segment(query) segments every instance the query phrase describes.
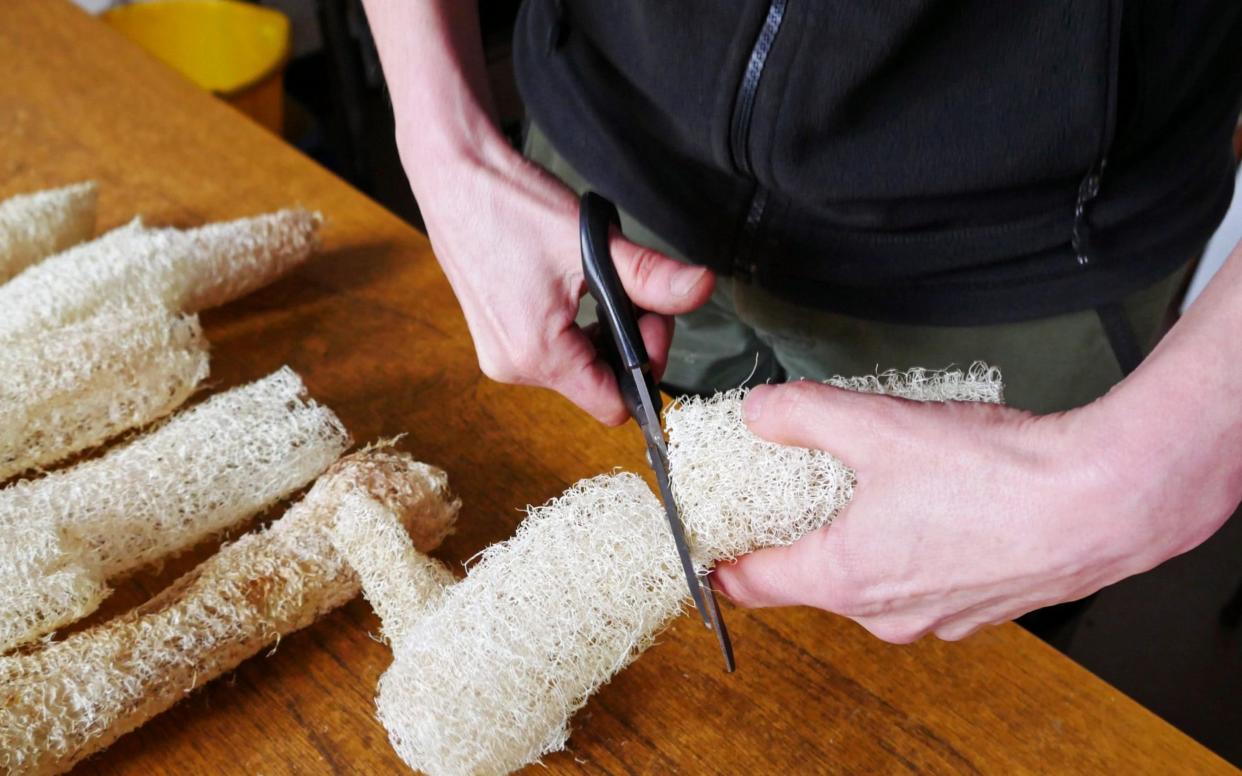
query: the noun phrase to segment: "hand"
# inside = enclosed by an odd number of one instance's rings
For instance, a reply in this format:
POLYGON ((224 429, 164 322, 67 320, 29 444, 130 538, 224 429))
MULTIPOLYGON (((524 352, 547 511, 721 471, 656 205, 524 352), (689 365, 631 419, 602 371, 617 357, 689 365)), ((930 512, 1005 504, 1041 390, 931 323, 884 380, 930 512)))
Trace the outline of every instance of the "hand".
POLYGON ((960 639, 985 625, 1004 622, 1041 606, 1077 599, 1199 544, 1226 519, 1236 503, 1235 488, 1217 487, 1201 466, 1184 464, 1180 443, 1143 430, 1141 418, 1118 411, 1107 397, 1083 409, 1041 417, 1001 406, 964 403, 922 403, 853 393, 818 384, 804 382, 753 389, 743 405, 749 427, 758 435, 775 442, 828 450, 857 471, 854 499, 831 524, 788 547, 762 550, 716 570, 721 591, 743 606, 811 605, 850 617, 887 642, 906 643, 932 632, 945 639, 960 639))
MULTIPOLYGON (((493 147, 489 159, 479 157, 452 166, 451 173, 428 183, 429 175, 420 176, 419 200, 433 246, 464 311, 483 373, 496 381, 552 388, 607 425, 617 425, 629 418, 610 368, 599 359, 587 334, 574 321, 585 289, 578 236, 578 198, 549 174, 506 148, 493 147)), ((702 306, 713 290, 714 278, 706 268, 689 265, 636 245, 615 232, 610 247, 623 286, 638 307, 649 311, 638 324, 658 380, 664 369, 673 329, 673 316, 702 306)))

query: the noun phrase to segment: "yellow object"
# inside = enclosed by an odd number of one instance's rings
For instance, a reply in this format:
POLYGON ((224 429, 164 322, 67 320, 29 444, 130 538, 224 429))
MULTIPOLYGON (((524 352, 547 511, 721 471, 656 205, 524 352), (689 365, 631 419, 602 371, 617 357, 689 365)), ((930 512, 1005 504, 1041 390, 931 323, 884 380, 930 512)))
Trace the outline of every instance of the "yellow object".
POLYGON ((102 15, 108 24, 201 87, 214 93, 262 125, 279 134, 283 123, 283 69, 289 57, 291 42, 290 25, 286 16, 278 11, 231 0, 164 0, 119 6, 102 15))

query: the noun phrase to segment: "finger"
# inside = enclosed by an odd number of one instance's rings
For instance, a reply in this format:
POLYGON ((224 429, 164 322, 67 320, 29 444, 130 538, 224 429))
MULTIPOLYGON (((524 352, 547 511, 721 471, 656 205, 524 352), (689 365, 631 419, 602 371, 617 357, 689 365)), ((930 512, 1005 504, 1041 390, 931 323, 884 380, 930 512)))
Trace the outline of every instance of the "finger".
POLYGON ((714 572, 714 578, 718 591, 740 606, 752 608, 797 605, 806 603, 804 593, 815 585, 816 580, 803 579, 801 557, 795 546, 762 549, 740 558, 736 562, 718 565, 714 572))
POLYGON ((760 385, 750 390, 743 404, 744 419, 751 431, 763 438, 776 443, 832 451, 852 466, 864 467, 884 453, 887 431, 909 413, 908 402, 890 397, 868 395, 807 381, 799 381, 780 385, 760 385))
POLYGON ((616 379, 611 369, 598 358, 594 346, 583 331, 575 325, 569 325, 554 338, 547 351, 553 360, 544 367, 542 384, 558 392, 606 425, 614 427, 625 422, 630 417, 620 395, 616 379))
POLYGON ((674 317, 650 313, 643 316, 639 321, 640 332, 651 363, 653 375, 657 383, 662 379, 667 364, 669 351, 674 329, 674 317))
POLYGON ((656 251, 636 245, 617 235, 612 239, 612 253, 619 277, 627 293, 637 306, 650 311, 665 314, 685 313, 697 308, 707 301, 714 288, 714 275, 705 267, 683 263, 656 251))

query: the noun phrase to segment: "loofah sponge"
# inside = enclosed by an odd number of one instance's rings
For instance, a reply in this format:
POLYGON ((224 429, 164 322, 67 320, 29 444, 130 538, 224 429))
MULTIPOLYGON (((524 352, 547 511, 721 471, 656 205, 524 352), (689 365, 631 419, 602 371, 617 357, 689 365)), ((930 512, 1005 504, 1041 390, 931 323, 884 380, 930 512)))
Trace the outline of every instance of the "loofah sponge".
POLYGON ((175 315, 157 307, 138 310, 108 306, 86 320, 40 334, 39 338, 0 341, 0 455, 0 482, 31 468, 49 465, 119 434, 162 417, 185 401, 209 372, 207 346, 196 316, 175 315))
MULTIPOLYGON (((428 608, 422 593, 376 605, 381 614, 398 612, 393 664, 381 678, 376 705, 395 750, 409 766, 430 774, 492 774, 513 771, 565 746, 571 716, 595 690, 641 653, 680 610, 687 593, 661 506, 645 482, 631 473, 585 479, 551 502, 532 510, 512 539, 488 549, 464 580, 449 588, 428 608)), ((711 399, 683 401, 668 412, 671 466, 695 559, 700 566, 767 546, 788 543, 830 521, 851 496, 852 472, 823 452, 774 445, 754 438, 740 422, 740 392, 711 399)), ((917 398, 943 399, 999 394, 998 374, 980 367, 965 374, 915 371, 845 384, 917 398)), ((402 595, 399 584, 367 585, 369 598, 402 595)))
POLYGON ((4 612, 0 619, 0 649, 27 642, 39 634, 68 624, 81 612, 94 611, 109 592, 93 568, 80 564, 81 548, 66 531, 56 526, 43 524, 6 526, 3 531, 7 547, 0 551, 0 587, 4 612))
POLYGON ((93 182, 85 182, 60 188, 12 197, 0 203, 0 284, 42 259, 87 239, 93 234, 96 219, 97 185, 93 182))
MULTIPOLYGON (((343 498, 331 537, 335 548, 360 577, 363 593, 381 618, 384 634, 390 644, 399 645, 411 625, 442 590, 455 582, 453 575, 443 564, 422 554, 419 550, 432 542, 413 542, 406 529, 391 512, 363 495, 351 494, 343 498)), ((460 501, 443 499, 440 503, 455 512, 460 508, 460 501)))
MULTIPOLYGON (((0 532, 15 526, 53 526, 68 533, 76 543, 70 558, 44 564, 45 574, 71 566, 85 568, 101 580, 112 579, 185 549, 233 525, 300 488, 329 466, 349 445, 349 436, 332 411, 305 398, 305 387, 293 371, 285 367, 267 378, 217 395, 105 455, 36 480, 20 482, 0 491, 0 532)), ((48 618, 22 640, 28 640, 89 613, 80 600, 67 599, 62 606, 44 608, 48 618)), ((28 551, 23 545, 0 545, 0 566, 19 563, 28 551)), ((7 605, 0 610, 0 621, 8 617, 7 605)))
POLYGON ((272 281, 306 259, 316 243, 320 215, 295 209, 182 231, 174 228, 146 229, 137 221, 43 261, 0 287, 0 338, 26 336, 85 318, 106 304, 126 303, 141 306, 160 304, 178 312, 195 312, 233 300, 272 281))
MULTIPOLYGON (((821 452, 767 442, 749 432, 742 418, 742 403, 746 390, 732 390, 708 398, 684 397, 671 404, 665 414, 673 491, 689 533, 700 544, 691 551, 710 560, 730 560, 761 547, 788 545, 817 527, 827 524, 852 496, 854 481, 852 472, 840 461, 821 452), (754 533, 759 526, 765 526, 766 534, 754 533)), ((1003 383, 999 370, 978 362, 965 371, 913 369, 852 378, 837 377, 827 382, 840 388, 922 401, 977 401, 1001 403, 1003 383)))
POLYGON ((347 496, 364 496, 370 508, 409 526, 420 551, 430 551, 452 528, 457 506, 448 495, 445 473, 399 454, 369 450, 343 459, 325 473, 307 495, 267 529, 255 531, 228 545, 145 604, 128 613, 29 654, 0 657, 0 769, 10 774, 59 774, 176 703, 190 691, 238 665, 242 661, 357 595, 358 578, 334 549, 329 538, 333 521, 347 496))

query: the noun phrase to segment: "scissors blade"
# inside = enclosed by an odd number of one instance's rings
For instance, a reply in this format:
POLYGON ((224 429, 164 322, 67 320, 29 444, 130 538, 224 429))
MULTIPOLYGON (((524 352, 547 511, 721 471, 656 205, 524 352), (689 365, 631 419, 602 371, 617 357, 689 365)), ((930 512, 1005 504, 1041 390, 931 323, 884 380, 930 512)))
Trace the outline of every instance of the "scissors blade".
POLYGON ((726 663, 726 671, 732 673, 735 669, 735 662, 730 638, 722 619, 710 578, 705 583, 701 583, 690 557, 684 526, 671 491, 667 450, 654 401, 646 388, 646 382, 640 368, 631 371, 639 390, 641 417, 639 421, 647 443, 649 460, 655 472, 661 499, 691 596, 705 626, 714 631, 726 663))
POLYGON ((648 437, 648 448, 665 512, 692 598, 705 626, 714 631, 725 662, 727 672, 732 673, 735 669, 735 661, 730 637, 724 624, 710 579, 700 582, 690 557, 684 527, 674 502, 668 477, 667 453, 662 439, 648 437))

